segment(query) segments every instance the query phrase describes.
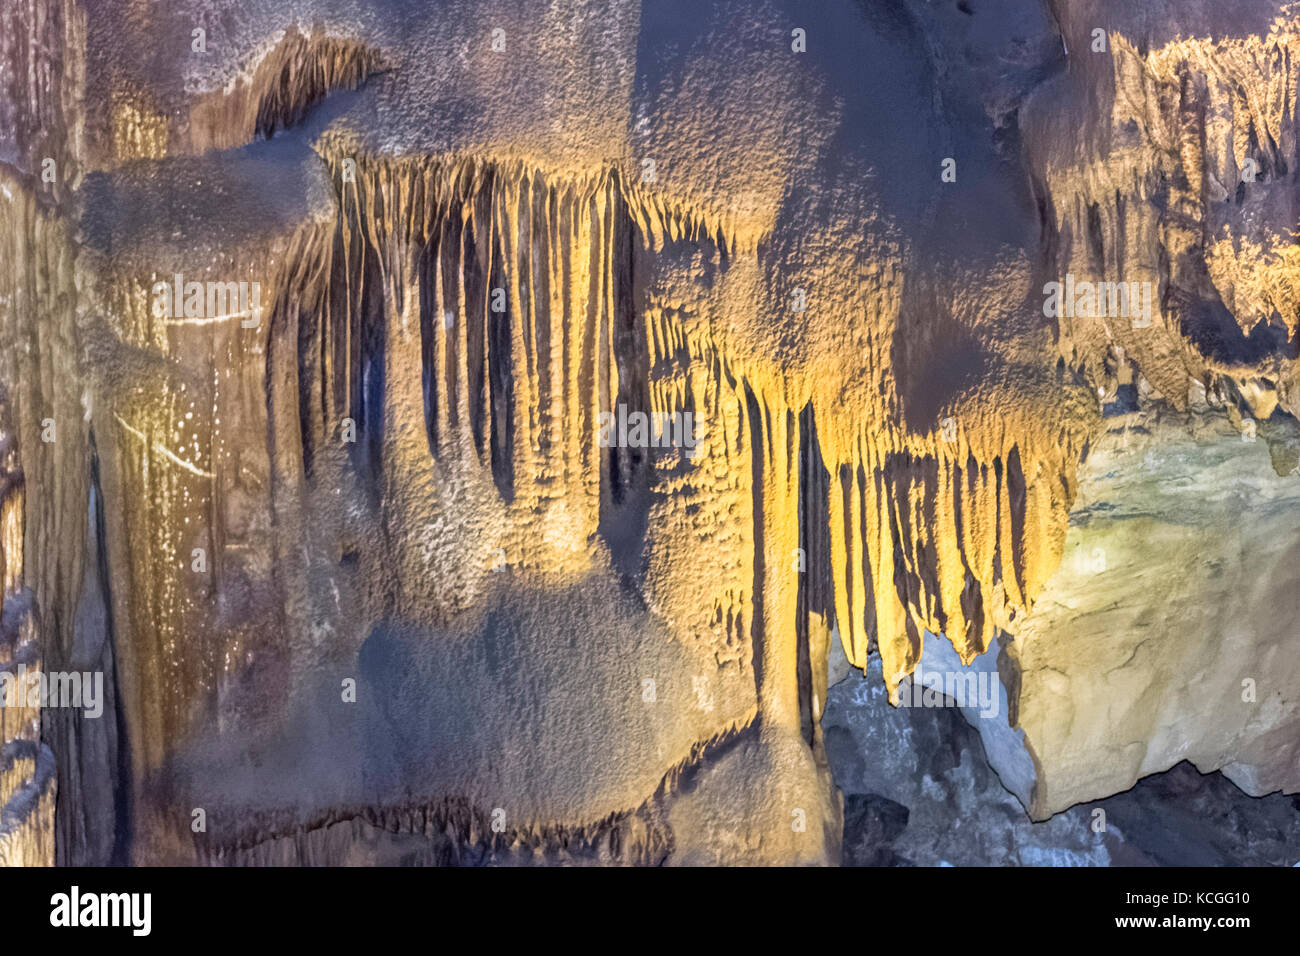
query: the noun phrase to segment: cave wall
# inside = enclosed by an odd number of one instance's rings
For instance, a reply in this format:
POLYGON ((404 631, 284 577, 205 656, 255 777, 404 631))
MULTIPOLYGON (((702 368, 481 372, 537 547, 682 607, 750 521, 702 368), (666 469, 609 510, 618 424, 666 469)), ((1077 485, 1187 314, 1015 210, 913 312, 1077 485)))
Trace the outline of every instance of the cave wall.
POLYGON ((213 18, 201 3, 31 2, 6 12, 2 249, 5 611, 45 669, 104 672, 109 707, 97 721, 54 707, 24 718, 0 799, 41 791, 17 853, 49 862, 338 862, 360 858, 432 861, 821 862, 838 859, 840 820, 819 731, 832 641, 858 669, 877 653, 892 698, 935 640, 967 666, 1012 632, 1019 667, 1002 675, 1037 776, 1015 791, 1039 815, 1172 765, 1171 722, 1254 789, 1295 786, 1260 741, 1288 733, 1293 711, 1212 742, 1181 720, 1180 688, 1210 665, 1179 665, 1180 628, 1168 629, 1168 665, 1142 677, 1142 694, 1179 700, 1132 721, 1147 755, 1101 776, 1115 715, 1085 708, 1062 742, 1046 676, 1060 659, 1087 661, 1085 685, 1132 648, 1079 649, 1066 555, 1080 534, 1079 464, 1104 434, 1108 402, 1209 406, 1234 428, 1284 426, 1293 364, 1288 221, 1294 221, 1291 27, 1252 8, 1235 33, 1159 2, 1135 18, 1116 6, 1006 2, 975 15, 921 5, 755 4, 438 3, 404 27, 339 4, 252 5, 240 18, 213 18), (1043 314, 1043 284, 1065 274, 1154 285, 1151 326, 1043 314), (257 314, 162 314, 154 288, 184 282, 257 283, 257 314), (600 416, 620 409, 693 420, 695 447, 603 447, 600 416), (812 55, 790 49, 792 23, 813 37, 812 55), (1094 22, 1106 29, 1106 55, 1088 50, 1094 22), (510 56, 491 50, 492 30, 505 30, 510 56), (1204 42, 1165 36, 1184 21, 1204 42), (1248 157, 1260 176, 1233 190, 1248 157))

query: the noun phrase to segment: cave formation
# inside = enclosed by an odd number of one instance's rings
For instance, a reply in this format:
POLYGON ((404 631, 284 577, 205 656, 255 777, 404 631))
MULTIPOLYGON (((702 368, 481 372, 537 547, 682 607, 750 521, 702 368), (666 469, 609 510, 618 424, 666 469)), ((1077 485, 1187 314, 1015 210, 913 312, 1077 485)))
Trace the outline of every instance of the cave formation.
MULTIPOLYGON (((544 0, 496 2, 24 0, 0 10, 0 553, 5 668, 104 675, 104 714, 25 701, 0 709, 0 861, 10 864, 407 862, 890 863, 897 856, 851 828, 868 817, 896 836, 922 767, 962 739, 1022 819, 1023 835, 1189 761, 1221 802, 1300 792, 1299 518, 1297 148, 1300 12, 1279 0, 988 0, 984 3, 544 0), (905 738, 925 753, 894 766, 874 736, 916 699, 916 670, 992 681, 998 707, 953 706, 905 738), (1140 289, 1141 317, 1101 295, 1089 308, 1046 307, 1067 280, 1140 289), (678 440, 642 440, 624 425, 635 415, 678 440)), ((1122 859, 1115 835, 1076 850, 1093 863, 1122 859)))

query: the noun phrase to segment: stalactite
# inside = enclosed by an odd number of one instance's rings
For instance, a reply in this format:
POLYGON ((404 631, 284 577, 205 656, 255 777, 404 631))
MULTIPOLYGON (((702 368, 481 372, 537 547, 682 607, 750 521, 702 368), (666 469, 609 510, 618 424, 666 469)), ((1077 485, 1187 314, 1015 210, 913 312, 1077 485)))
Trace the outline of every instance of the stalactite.
POLYGON ((210 149, 228 149, 297 125, 329 92, 354 89, 384 68, 378 52, 347 38, 316 32, 305 35, 291 28, 271 47, 244 67, 238 79, 222 89, 211 91, 186 104, 182 123, 160 111, 152 117, 149 108, 124 103, 121 124, 135 133, 119 138, 126 142, 155 142, 153 148, 137 148, 129 154, 119 149, 117 159, 197 154, 210 149))
MULTIPOLYGON (((632 285, 616 247, 620 216, 636 225, 648 251, 693 235, 718 236, 713 255, 737 255, 755 242, 726 234, 725 226, 666 225, 671 220, 692 223, 697 214, 638 206, 641 195, 608 176, 557 185, 523 167, 469 160, 362 165, 357 186, 344 185, 342 222, 363 224, 369 243, 336 254, 351 264, 372 256, 386 285, 385 388, 396 418, 384 422, 387 462, 415 470, 391 481, 392 493, 410 498, 399 512, 440 494, 419 477, 433 467, 486 467, 472 407, 512 422, 509 480, 503 487, 499 460, 492 470, 512 524, 530 529, 525 538, 500 537, 509 561, 555 568, 554 551, 538 552, 536 517, 562 506, 574 521, 558 539, 543 530, 542 541, 572 549, 598 528, 597 503, 619 498, 640 465, 637 451, 592 449, 596 415, 621 403, 653 413, 719 414, 723 408, 688 395, 700 385, 738 379, 764 398, 735 430, 755 436, 760 462, 752 492, 766 536, 775 540, 770 580, 753 582, 743 605, 718 604, 719 618, 754 618, 747 604, 760 596, 781 611, 762 630, 793 631, 793 613, 786 586, 798 525, 789 460, 781 466, 800 385, 751 368, 726 373, 707 324, 682 324, 671 311, 646 310, 628 327, 633 313, 618 301, 632 285), (500 319, 489 310, 490 290, 503 281, 508 305, 500 319), (510 393, 495 395, 491 368, 510 368, 510 393), (485 355, 470 364, 471 341, 482 342, 485 355), (768 444, 768 429, 783 437, 780 451, 768 444), (774 500, 762 496, 767 481, 775 481, 774 500), (418 287, 419 320, 409 306, 418 287), (409 391, 424 380, 427 395, 409 391)), ((818 450, 831 476, 826 493, 832 603, 849 659, 862 666, 869 646, 881 645, 891 687, 917 663, 923 631, 945 634, 967 660, 985 650, 999 624, 1026 610, 1058 559, 1082 436, 1063 432, 1061 445, 1034 439, 1037 425, 972 427, 950 441, 910 437, 894 429, 873 429, 853 443, 842 440, 860 416, 817 405, 818 431, 835 439, 818 450)), ((719 450, 729 472, 747 458, 719 450)))
MULTIPOLYGON (((719 274, 756 268, 761 243, 698 210, 672 208, 629 187, 608 167, 581 177, 547 173, 515 160, 356 157, 355 178, 343 176, 344 154, 324 149, 338 202, 334 214, 231 249, 202 273, 263 282, 264 321, 251 330, 237 322, 177 323, 154 314, 148 290, 161 273, 186 267, 127 249, 83 263, 86 283, 114 308, 98 332, 127 372, 100 384, 103 400, 92 416, 102 451, 114 622, 126 639, 119 660, 139 830, 155 835, 133 852, 170 858, 188 838, 173 809, 147 790, 192 733, 233 730, 249 718, 285 720, 289 697, 330 656, 355 654, 366 624, 393 613, 440 627, 474 611, 498 563, 552 580, 576 580, 611 563, 702 658, 750 675, 762 725, 811 740, 826 687, 814 675, 833 625, 857 666, 878 646, 892 691, 920 657, 923 632, 945 635, 967 659, 982 651, 1008 615, 1026 610, 1058 556, 1079 448, 1071 434, 1049 442, 1028 419, 965 420, 951 440, 884 425, 886 410, 843 407, 798 378, 733 352, 719 316, 691 302, 648 301, 642 283, 659 258, 690 247, 719 274), (696 420, 696 449, 600 447, 599 415, 619 408, 696 420), (192 549, 206 550, 211 576, 195 576, 192 549), (356 442, 341 437, 350 418, 356 442)), ((303 825, 258 820, 264 835, 303 825)), ((871 372, 888 380, 883 344, 871 372)))
MULTIPOLYGON (((1296 87, 1300 37, 1291 18, 1279 17, 1263 36, 1183 38, 1144 49, 1118 32, 1108 37, 1114 55, 1087 67, 1112 104, 1080 139, 1089 145, 1079 156, 1041 156, 1060 243, 1056 280, 1073 273, 1077 281, 1148 283, 1152 290, 1150 325, 1134 325, 1127 316, 1062 316, 1062 354, 1083 371, 1095 388, 1105 386, 1104 357, 1114 344, 1135 362, 1157 396, 1185 409, 1190 385, 1217 376, 1252 391, 1251 379, 1266 380, 1265 392, 1286 404, 1294 393, 1296 316, 1290 291, 1296 280, 1293 252, 1295 171, 1286 160, 1295 154, 1297 129, 1289 98, 1296 87)), ((1267 401, 1247 411, 1265 418, 1271 409, 1267 401)), ((1031 151, 1052 137, 1030 133, 1031 151)))

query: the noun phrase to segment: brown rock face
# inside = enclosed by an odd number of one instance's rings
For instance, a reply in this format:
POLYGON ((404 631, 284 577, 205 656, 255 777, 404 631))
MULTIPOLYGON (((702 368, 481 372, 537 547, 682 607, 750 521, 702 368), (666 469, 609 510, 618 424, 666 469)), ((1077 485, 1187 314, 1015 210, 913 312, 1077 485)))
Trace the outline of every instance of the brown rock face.
MULTIPOLYGON (((1036 818, 1188 759, 1256 793, 1300 788, 1289 617, 1296 303, 1295 13, 1279 3, 995 3, 974 12, 928 4, 601 2, 378 4, 33 0, 0 12, 0 559, 6 625, 0 659, 27 654, 44 672, 103 676, 102 713, 57 702, 0 717, 0 860, 72 863, 535 862, 838 863, 844 820, 821 735, 831 652, 862 670, 874 659, 895 702, 925 653, 991 664, 1005 710, 981 732, 1002 780, 1036 818), (1105 575, 1070 561, 1103 549, 1105 575)), ((853 826, 893 833, 906 816, 855 800, 853 826)))

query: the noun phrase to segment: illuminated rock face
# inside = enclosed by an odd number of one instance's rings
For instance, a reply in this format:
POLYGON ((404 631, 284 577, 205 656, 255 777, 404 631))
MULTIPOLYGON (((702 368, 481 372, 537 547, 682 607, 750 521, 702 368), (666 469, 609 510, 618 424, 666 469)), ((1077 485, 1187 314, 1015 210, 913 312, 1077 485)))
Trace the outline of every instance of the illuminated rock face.
POLYGON ((1230 424, 1203 406, 1188 417, 1175 414, 1161 420, 1136 417, 1107 434, 1087 463, 1067 538, 1065 559, 1011 645, 1020 682, 1019 723, 1039 768, 1029 810, 1039 816, 1126 789, 1139 778, 1188 759, 1204 772, 1218 769, 1253 796, 1300 789, 1300 682, 1293 642, 1297 582, 1293 552, 1300 537, 1294 475, 1278 476, 1263 440, 1244 443, 1230 424))
MULTIPOLYGON (((1194 753, 1254 790, 1297 787, 1269 742, 1294 726, 1294 701, 1212 729, 1179 716, 1205 710, 1181 690, 1208 675, 1225 687, 1241 678, 1177 648, 1215 640, 1194 612, 1163 638, 1164 665, 1131 677, 1143 700, 1126 729, 1145 750, 1116 772, 1095 700, 1062 732, 1055 715, 1140 638, 1129 629, 1105 652, 1081 647, 1069 605, 1104 599, 1057 566, 1086 527, 1071 523, 1081 457, 1098 444, 1104 407, 1120 400, 1176 409, 1210 393, 1232 426, 1261 432, 1290 418, 1291 241, 1282 230, 1294 199, 1295 137, 1277 92, 1295 92, 1278 5, 1255 4, 1225 38, 1200 5, 1151 4, 1147 20, 1101 6, 1067 13, 1012 0, 975 14, 927 5, 567 2, 400 4, 369 10, 305 0, 214 17, 202 3, 44 2, 6 16, 1 184, 0 358, 11 461, 3 499, 6 598, 30 588, 43 667, 111 674, 107 722, 42 710, 57 838, 35 851, 60 861, 838 862, 841 819, 820 736, 831 641, 860 669, 874 648, 895 698, 937 634, 969 665, 1014 630, 1000 675, 1009 745, 999 772, 1034 815, 1112 791, 1194 753), (1139 317, 1046 304, 1045 288, 1068 283, 1135 283, 1139 317), (1172 47, 1165 7, 1205 37, 1172 47), (1206 185, 1236 181, 1247 157, 1261 170, 1243 194, 1206 185), (1047 679, 1056 660, 1073 662, 1065 691, 1047 679), (1089 50, 1094 25, 1110 29, 1103 52, 1089 50)), ((1241 638, 1264 667, 1288 640, 1262 613, 1241 638)), ((1166 592, 1135 584, 1122 622, 1136 626, 1166 592)), ((1286 583, 1241 562, 1239 575, 1272 596, 1286 583)), ((1152 453, 1181 447, 1161 432, 1152 453)))

